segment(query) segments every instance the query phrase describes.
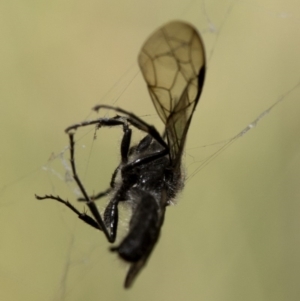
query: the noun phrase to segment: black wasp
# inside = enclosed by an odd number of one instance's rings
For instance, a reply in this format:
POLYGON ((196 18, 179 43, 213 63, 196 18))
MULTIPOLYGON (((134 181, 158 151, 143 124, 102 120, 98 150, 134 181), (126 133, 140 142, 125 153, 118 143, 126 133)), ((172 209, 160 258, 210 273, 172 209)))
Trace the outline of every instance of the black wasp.
POLYGON ((109 242, 113 243, 116 238, 118 223, 118 206, 120 202, 127 202, 132 211, 128 232, 119 245, 111 247, 111 251, 116 252, 126 262, 130 264, 124 286, 127 288, 131 286, 136 276, 146 263, 159 237, 161 227, 163 223, 166 208, 183 187, 183 177, 181 171, 181 160, 189 126, 201 93, 205 76, 205 59, 204 46, 198 33, 194 27, 182 21, 173 21, 160 28, 152 34, 142 47, 138 59, 140 68, 147 85, 151 97, 158 114, 165 125, 165 131, 161 136, 154 126, 148 124, 134 114, 123 109, 104 105, 95 106, 94 110, 107 109, 115 111, 118 115, 112 118, 101 118, 72 125, 66 129, 70 142, 70 159, 73 176, 83 196, 81 200, 85 201, 92 216, 80 212, 72 205, 58 196, 48 195, 35 197, 39 199, 52 199, 62 203, 76 213, 81 220, 99 230, 103 232, 109 242), (96 128, 119 126, 123 127, 123 137, 121 143, 121 162, 114 171, 109 188, 93 197, 89 196, 76 171, 74 132, 77 128, 96 124, 96 128), (147 134, 137 145, 131 146, 132 126, 147 134), (110 199, 102 217, 95 204, 95 200, 108 195, 110 199))

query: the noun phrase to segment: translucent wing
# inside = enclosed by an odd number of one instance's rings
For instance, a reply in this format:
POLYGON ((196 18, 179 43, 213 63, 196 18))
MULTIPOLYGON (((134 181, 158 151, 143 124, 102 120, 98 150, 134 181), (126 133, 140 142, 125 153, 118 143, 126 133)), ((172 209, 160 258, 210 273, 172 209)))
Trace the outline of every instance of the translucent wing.
POLYGON ((200 96, 204 82, 205 68, 205 59, 204 46, 198 33, 194 27, 182 21, 173 21, 163 26, 153 33, 145 43, 142 48, 138 58, 139 65, 145 80, 147 83, 149 92, 158 114, 166 127, 166 134, 168 141, 173 166, 179 165, 187 133, 192 116, 200 96))

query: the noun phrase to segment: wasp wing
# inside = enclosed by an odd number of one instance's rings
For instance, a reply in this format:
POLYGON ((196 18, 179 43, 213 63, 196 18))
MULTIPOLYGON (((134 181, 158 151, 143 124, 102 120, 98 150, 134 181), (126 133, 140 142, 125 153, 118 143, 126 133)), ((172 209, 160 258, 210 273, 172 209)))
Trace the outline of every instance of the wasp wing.
POLYGON ((181 156, 190 122, 201 93, 204 81, 205 71, 205 59, 204 46, 198 33, 194 27, 187 23, 180 21, 173 21, 163 26, 153 33, 145 43, 142 48, 138 58, 139 65, 147 85, 151 97, 158 114, 166 127, 166 134, 170 150, 170 154, 173 166, 177 166, 180 162, 181 156))

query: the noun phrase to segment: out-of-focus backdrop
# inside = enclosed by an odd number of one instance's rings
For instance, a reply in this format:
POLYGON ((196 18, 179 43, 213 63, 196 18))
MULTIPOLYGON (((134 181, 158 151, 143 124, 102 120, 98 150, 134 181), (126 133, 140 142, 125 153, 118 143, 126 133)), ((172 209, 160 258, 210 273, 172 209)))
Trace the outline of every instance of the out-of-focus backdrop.
MULTIPOLYGON (((0 116, 1 148, 0 207, 0 299, 8 301, 81 300, 157 300, 254 301, 300 300, 300 139, 300 61, 299 57, 300 41, 299 31, 300 19, 299 1, 286 0, 270 1, 233 0, 155 1, 118 1, 114 0, 86 1, 30 1, 18 0, 0 2, 1 63, 0 116), (108 251, 108 244, 102 234, 85 225, 65 207, 53 201, 36 201, 34 194, 52 193, 68 199, 82 211, 84 205, 76 203, 77 189, 68 177, 68 140, 63 130, 70 124, 100 116, 90 111, 94 105, 103 103, 123 107, 162 129, 161 123, 154 110, 144 82, 137 66, 136 59, 142 43, 159 26, 175 18, 193 23, 202 35, 207 53, 208 69, 204 90, 190 129, 184 157, 187 179, 184 191, 178 198, 178 205, 168 208, 161 238, 146 267, 141 273, 130 291, 124 291, 122 286, 127 267, 108 251), (242 130, 248 126, 249 130, 242 136, 242 130), (218 156, 212 157, 219 150, 218 156)), ((90 194, 107 188, 112 171, 119 161, 119 145, 122 134, 121 129, 102 129, 95 134, 93 128, 76 132, 76 147, 79 173, 90 194)), ((119 229, 124 229, 128 215, 124 212, 119 229)), ((135 131, 135 140, 141 139, 142 134, 135 131)), ((100 210, 105 206, 105 200, 98 203, 100 210)))

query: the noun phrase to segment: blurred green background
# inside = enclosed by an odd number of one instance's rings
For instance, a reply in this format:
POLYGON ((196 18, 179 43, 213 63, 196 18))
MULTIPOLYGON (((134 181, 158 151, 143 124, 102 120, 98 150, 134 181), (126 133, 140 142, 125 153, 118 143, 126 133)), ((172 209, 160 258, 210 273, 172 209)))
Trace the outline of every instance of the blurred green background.
MULTIPOLYGON (((299 30, 300 18, 299 1, 286 0, 204 1, 118 1, 114 0, 84 1, 15 1, 0 2, 1 63, 0 116, 1 123, 0 234, 0 300, 68 300, 194 300, 217 301, 299 300, 300 290, 300 147, 299 138, 300 126, 299 109, 300 89, 299 30), (76 189, 74 183, 65 180, 68 138, 63 131, 70 124, 98 116, 89 109, 100 103, 120 106, 133 111, 161 129, 161 123, 154 111, 136 61, 142 43, 157 27, 173 19, 185 20, 193 24, 202 34, 208 56, 208 71, 204 90, 190 129, 185 156, 187 183, 175 206, 168 208, 161 238, 152 256, 130 291, 124 291, 122 286, 127 267, 107 251, 108 245, 102 234, 86 226, 65 208, 56 202, 35 200, 34 194, 52 193, 68 199, 81 209, 83 205, 75 203, 76 189), (251 131, 239 138, 203 169, 201 163, 224 145, 220 143, 234 137, 269 107, 282 99, 251 131)), ((115 129, 98 131, 95 141, 93 128, 77 132, 77 153, 79 174, 91 194, 107 188, 113 168, 118 161, 121 130, 115 129)), ((121 224, 128 219, 125 212, 121 224)), ((136 140, 143 136, 136 132, 136 140)), ((102 209, 106 202, 99 202, 102 209)))

